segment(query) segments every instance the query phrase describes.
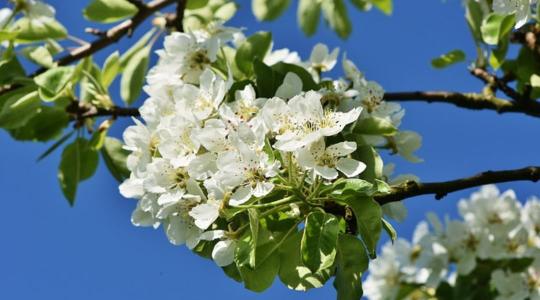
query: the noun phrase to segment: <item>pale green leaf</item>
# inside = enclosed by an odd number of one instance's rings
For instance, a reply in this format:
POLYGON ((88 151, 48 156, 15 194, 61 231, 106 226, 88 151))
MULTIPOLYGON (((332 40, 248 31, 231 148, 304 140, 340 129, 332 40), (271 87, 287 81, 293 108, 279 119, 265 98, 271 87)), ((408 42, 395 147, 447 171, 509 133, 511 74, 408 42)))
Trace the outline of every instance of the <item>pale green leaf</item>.
POLYGON ((464 52, 460 50, 456 49, 440 56, 437 58, 433 59, 431 63, 434 68, 438 68, 439 69, 444 68, 457 63, 460 62, 464 61, 466 57, 464 52))
POLYGON ((140 49, 129 61, 122 75, 121 82, 121 96, 123 100, 127 105, 131 105, 140 95, 143 87, 146 74, 148 68, 150 51, 150 46, 140 49))
POLYGON ((319 1, 307 0, 300 0, 298 6, 297 15, 298 23, 303 31, 307 36, 311 36, 316 32, 318 25, 320 17, 321 6, 319 1))
POLYGON ((268 21, 273 20, 279 17, 286 10, 290 3, 290 0, 252 0, 252 10, 254 14, 258 20, 268 21))
POLYGON ((103 23, 110 23, 122 20, 130 17, 136 14, 138 10, 137 7, 130 3, 126 0, 93 0, 83 11, 84 16, 87 20, 103 23))

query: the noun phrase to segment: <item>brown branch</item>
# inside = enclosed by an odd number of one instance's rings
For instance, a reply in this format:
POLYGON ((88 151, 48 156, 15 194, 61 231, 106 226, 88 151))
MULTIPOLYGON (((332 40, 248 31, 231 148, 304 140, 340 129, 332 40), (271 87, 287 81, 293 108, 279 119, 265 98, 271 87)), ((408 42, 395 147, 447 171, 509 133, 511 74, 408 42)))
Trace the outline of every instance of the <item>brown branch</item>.
POLYGON ((392 102, 414 102, 418 101, 431 103, 435 102, 452 104, 459 107, 475 110, 493 110, 499 113, 521 113, 535 117, 540 117, 540 102, 534 101, 509 101, 494 97, 485 96, 481 94, 471 93, 464 93, 441 91, 417 91, 413 92, 389 92, 384 95, 384 100, 392 102))
POLYGON ((419 183, 414 181, 409 181, 401 185, 393 187, 391 193, 377 196, 374 199, 382 205, 387 203, 399 201, 409 198, 423 195, 434 194, 436 199, 441 199, 449 193, 474 187, 490 184, 517 181, 529 181, 536 182, 540 180, 540 166, 531 166, 520 169, 497 171, 488 171, 475 175, 471 177, 442 182, 419 183))
POLYGON ((110 116, 114 118, 121 117, 138 117, 140 114, 138 108, 122 107, 115 106, 111 108, 98 108, 88 103, 84 103, 79 101, 72 101, 70 105, 66 107, 66 112, 70 115, 70 119, 75 121, 79 121, 84 119, 97 117, 110 116))
POLYGON ((176 13, 176 19, 174 23, 175 28, 180 32, 184 32, 183 24, 184 14, 184 13, 186 6, 188 0, 177 0, 176 13))
MULTIPOLYGON (((154 0, 138 10, 137 14, 130 19, 123 22, 108 30, 99 38, 87 45, 82 46, 75 49, 65 56, 61 57, 57 62, 58 66, 68 65, 82 58, 89 56, 102 49, 116 42, 124 36, 130 34, 144 21, 155 12, 175 2, 175 0, 154 0)), ((33 77, 46 71, 48 69, 41 68, 29 76, 33 77)))
POLYGON ((497 88, 501 91, 507 96, 512 99, 516 101, 526 101, 531 100, 526 98, 508 85, 508 81, 500 78, 492 74, 488 73, 485 69, 479 68, 473 68, 470 73, 481 80, 495 91, 497 88))

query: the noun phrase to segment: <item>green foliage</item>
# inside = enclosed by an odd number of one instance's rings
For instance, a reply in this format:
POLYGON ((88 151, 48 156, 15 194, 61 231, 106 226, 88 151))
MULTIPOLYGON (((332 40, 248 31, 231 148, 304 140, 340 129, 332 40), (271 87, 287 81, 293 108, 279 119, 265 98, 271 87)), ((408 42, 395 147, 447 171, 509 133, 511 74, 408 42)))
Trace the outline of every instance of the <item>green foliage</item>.
POLYGON ((266 21, 270 21, 275 19, 279 17, 288 7, 290 3, 290 0, 252 0, 252 10, 254 14, 258 20, 266 21))
POLYGON ((502 37, 506 36, 512 29, 515 24, 514 17, 513 15, 504 16, 493 13, 486 17, 483 21, 480 29, 482 36, 483 40, 486 44, 493 45, 497 45, 502 37))
POLYGON ((108 56, 104 63, 102 70, 101 82, 102 84, 105 88, 109 87, 120 71, 121 70, 120 55, 118 51, 116 51, 112 53, 112 54, 108 56))
POLYGON ((355 134, 366 135, 380 135, 391 136, 396 134, 398 130, 388 119, 380 118, 372 116, 365 118, 359 119, 354 127, 353 131, 355 134))
POLYGON ((364 246, 361 241, 354 236, 349 234, 344 234, 339 236, 337 246, 336 269, 335 279, 333 284, 337 292, 337 300, 355 300, 360 299, 363 293, 361 280, 362 274, 368 269, 369 260, 364 246))
POLYGON ((20 43, 24 43, 42 41, 48 39, 62 39, 67 37, 67 31, 64 26, 54 19, 50 18, 43 18, 36 20, 25 17, 16 21, 13 27, 16 28, 17 33, 16 37, 16 41, 20 43))
POLYGON ((324 17, 328 22, 329 26, 342 38, 347 38, 350 34, 352 30, 352 26, 348 16, 347 9, 345 5, 344 0, 322 0, 321 5, 324 17))
POLYGON ((90 147, 90 145, 88 141, 82 138, 77 138, 74 142, 66 147, 63 152, 58 172, 58 179, 63 192, 70 205, 74 205, 79 182, 90 178, 94 173, 97 168, 98 162, 98 153, 90 147))
POLYGON ((68 116, 63 108, 59 107, 40 106, 35 114, 31 114, 32 116, 25 124, 10 131, 11 136, 17 140, 21 140, 45 142, 56 138, 60 136, 63 130, 67 127, 69 120, 68 116))
POLYGON ((321 6, 320 1, 304 0, 299 0, 297 15, 298 22, 302 30, 307 36, 311 36, 316 32, 317 28, 320 18, 321 6))
POLYGON ((60 67, 53 68, 35 77, 34 81, 39 88, 39 93, 44 101, 53 101, 57 99, 61 96, 61 93, 71 80, 74 74, 75 68, 71 66, 66 66, 60 67))
POLYGON ((128 105, 130 105, 140 96, 148 67, 149 62, 149 58, 151 47, 147 46, 137 51, 129 60, 124 70, 121 81, 121 96, 123 101, 128 105))
POLYGON ((110 137, 106 137, 103 146, 100 151, 106 166, 115 179, 121 182, 129 177, 130 172, 127 168, 126 164, 126 160, 129 153, 127 150, 123 149, 123 145, 121 141, 115 138, 110 137))
POLYGON ((305 224, 304 232, 301 243, 302 262, 309 268, 312 273, 326 269, 333 265, 336 254, 336 246, 339 230, 338 221, 336 217, 330 214, 327 214, 321 211, 314 211, 308 215, 305 224))
POLYGON ((253 64, 256 59, 262 60, 266 54, 271 46, 272 40, 272 36, 270 32, 257 32, 251 36, 246 39, 240 46, 237 51, 235 56, 235 60, 236 64, 240 70, 249 78, 253 74, 253 64))
POLYGON ((457 49, 449 52, 438 57, 434 59, 433 59, 431 63, 434 68, 441 69, 465 60, 466 56, 464 52, 461 50, 457 49))
POLYGON ((32 86, 23 90, 17 90, 7 96, 0 112, 0 127, 7 129, 13 129, 24 126, 25 124, 39 112, 40 106, 40 101, 38 93, 32 86))
POLYGON ((83 11, 83 15, 87 20, 103 23, 110 23, 119 21, 130 17, 136 14, 138 10, 137 7, 130 3, 126 0, 93 0, 83 11))
POLYGON ((382 211, 380 205, 370 197, 363 197, 360 195, 348 194, 338 200, 351 208, 355 216, 357 228, 371 258, 376 258, 376 247, 379 240, 382 229, 382 211))

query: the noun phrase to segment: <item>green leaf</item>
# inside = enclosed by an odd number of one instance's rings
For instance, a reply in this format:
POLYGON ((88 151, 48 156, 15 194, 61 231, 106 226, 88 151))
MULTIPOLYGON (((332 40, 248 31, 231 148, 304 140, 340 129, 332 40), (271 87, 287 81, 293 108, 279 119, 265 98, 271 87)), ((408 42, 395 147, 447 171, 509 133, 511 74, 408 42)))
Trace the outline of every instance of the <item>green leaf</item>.
POLYGON ((186 2, 186 9, 189 10, 193 10, 197 9, 202 8, 208 4, 209 0, 190 0, 186 2))
POLYGON ((114 51, 105 61, 102 70, 101 82, 104 87, 108 88, 120 71, 121 67, 120 62, 120 56, 118 51, 114 51))
POLYGON ((332 195, 336 195, 353 194, 360 196, 372 195, 373 189, 373 184, 365 180, 352 178, 346 179, 340 178, 331 185, 329 186, 328 190, 330 190, 332 195))
POLYGON ((357 144, 362 146, 358 146, 356 151, 352 155, 353 158, 363 162, 366 166, 366 170, 360 174, 360 178, 361 178, 370 182, 375 183, 375 179, 382 177, 383 173, 383 162, 380 156, 374 148, 368 145, 364 145, 359 141, 357 139, 357 144))
POLYGON ((260 228, 258 236, 256 255, 256 259, 257 263, 255 268, 252 268, 249 263, 252 245, 251 238, 251 234, 248 233, 249 237, 248 238, 237 242, 237 248, 235 254, 235 261, 243 281, 246 288, 258 292, 262 292, 272 285, 274 279, 278 273, 280 266, 280 257, 276 247, 278 246, 275 242, 275 238, 268 231, 263 228, 260 228))
POLYGON ((45 40, 50 39, 62 39, 67 37, 67 31, 64 26, 54 19, 50 18, 31 19, 24 17, 15 22, 14 26, 18 32, 16 39, 16 41, 20 43, 33 42, 45 40))
POLYGON ((485 43, 491 45, 497 45, 501 38, 511 31, 515 24, 515 20, 513 15, 499 15, 495 13, 490 13, 483 21, 481 27, 481 31, 482 37, 485 43))
POLYGON ((273 20, 279 17, 286 10, 290 3, 290 0, 252 0, 252 9, 253 13, 259 21, 268 21, 273 20))
POLYGON ((312 75, 308 71, 302 67, 297 65, 281 62, 271 66, 272 70, 279 72, 282 76, 279 81, 277 86, 279 87, 283 82, 283 80, 287 73, 291 72, 296 74, 302 81, 302 87, 303 91, 318 90, 319 88, 317 84, 313 79, 312 75))
POLYGON ((479 3, 475 1, 466 1, 466 19, 471 32, 475 41, 480 43, 482 40, 482 34, 481 29, 483 18, 484 20, 483 14, 483 10, 479 3))
POLYGON ((87 20, 103 23, 110 23, 122 20, 131 17, 136 14, 138 10, 136 6, 130 3, 126 0, 93 0, 83 11, 84 16, 87 20))
POLYGON ((335 216, 320 211, 316 211, 308 214, 305 224, 304 232, 301 243, 302 262, 314 273, 332 266, 336 255, 336 246, 339 229, 338 221, 335 216))
POLYGON ((141 49, 145 48, 147 44, 150 40, 155 32, 155 28, 146 33, 132 46, 120 57, 120 72, 124 70, 127 66, 131 59, 135 54, 139 53, 141 49))
POLYGON ((37 91, 27 92, 25 93, 16 93, 6 100, 0 112, 0 127, 8 129, 12 129, 23 126, 38 113, 40 106, 40 99, 37 91))
POLYGON ((316 32, 318 25, 320 17, 321 5, 319 1, 307 0, 300 0, 298 5, 297 16, 298 23, 303 31, 307 36, 311 36, 316 32))
POLYGON ((340 37, 344 39, 348 37, 352 30, 352 26, 348 16, 347 9, 345 5, 344 0, 322 0, 322 6, 323 14, 329 25, 340 37))
POLYGON ((249 77, 253 74, 253 63, 257 58, 261 60, 263 59, 270 48, 272 43, 272 37, 271 33, 267 32, 257 32, 251 36, 246 39, 240 46, 236 52, 235 61, 238 67, 243 73, 249 77))
POLYGON ((216 9, 214 13, 214 17, 225 22, 231 19, 235 14, 238 8, 236 3, 232 1, 226 3, 222 5, 217 9, 216 9))
POLYGON ((122 142, 115 138, 110 137, 106 137, 103 146, 100 151, 106 165, 108 169, 115 179, 121 182, 130 177, 130 172, 127 168, 126 161, 128 156, 130 152, 122 148, 123 146, 122 142))
POLYGON ((310 290, 308 289, 322 287, 331 276, 332 270, 329 268, 313 273, 307 267, 303 265, 300 251, 302 235, 299 231, 289 237, 282 245, 280 248, 280 259, 281 263, 279 271, 280 280, 289 288, 294 290, 303 291, 310 290))
POLYGON ((78 184, 82 181, 91 177, 97 168, 98 162, 98 156, 97 152, 91 149, 87 140, 82 138, 78 138, 71 144, 66 147, 63 152, 58 172, 58 179, 64 195, 67 199, 70 205, 74 205, 78 184))
POLYGON ((382 220, 382 224, 384 229, 394 243, 397 238, 397 233, 393 226, 387 221, 383 218, 382 220))
POLYGON ((376 247, 379 240, 382 228, 382 210, 379 204, 370 197, 363 197, 349 196, 344 198, 339 198, 338 201, 342 202, 351 208, 356 218, 357 228, 368 251, 371 258, 376 258, 376 247))
POLYGON ((140 95, 144 84, 145 77, 149 62, 150 46, 140 49, 129 61, 125 69, 121 79, 121 96, 123 100, 127 105, 131 105, 140 95))
POLYGON ((34 78, 34 82, 37 84, 40 89, 40 94, 42 97, 45 95, 44 101, 48 101, 57 99, 57 98, 73 77, 75 69, 73 66, 64 66, 62 67, 57 67, 50 69, 34 78))
POLYGON ((336 271, 334 283, 334 286, 337 291, 337 300, 357 300, 361 298, 363 293, 361 280, 362 274, 368 269, 369 261, 364 245, 355 236, 347 234, 339 235, 336 262, 336 271))
POLYGON ((44 142, 58 137, 67 126, 69 122, 69 118, 68 115, 64 109, 59 107, 41 106, 36 114, 23 126, 10 131, 11 136, 18 140, 27 140, 44 142))
POLYGON ((381 118, 372 116, 365 118, 359 119, 354 127, 353 132, 357 134, 374 135, 378 135, 391 136, 397 134, 397 128, 393 125, 391 121, 385 118, 381 118))
POLYGON ((283 80, 283 74, 275 72, 272 68, 263 63, 260 59, 256 59, 253 64, 256 81, 257 94, 259 98, 260 97, 270 98, 274 96, 276 91, 280 84, 283 80))
POLYGON ((464 52, 458 49, 449 52, 440 56, 439 57, 432 60, 431 63, 434 68, 442 69, 459 62, 464 61, 466 57, 464 52))
POLYGON ((365 11, 369 10, 370 9, 372 5, 370 1, 366 0, 350 0, 351 3, 360 10, 365 11))
POLYGON ((392 14, 393 10, 393 1, 391 0, 369 0, 373 5, 385 14, 388 15, 392 14))
POLYGON ((26 77, 25 72, 22 66, 16 56, 9 57, 11 58, 4 59, 0 61, 0 85, 12 84, 17 77, 26 77))
POLYGON ((29 49, 28 50, 27 57, 33 62, 41 66, 48 68, 50 68, 54 66, 53 58, 47 48, 43 46, 40 46, 36 48, 27 48, 22 51, 29 49))

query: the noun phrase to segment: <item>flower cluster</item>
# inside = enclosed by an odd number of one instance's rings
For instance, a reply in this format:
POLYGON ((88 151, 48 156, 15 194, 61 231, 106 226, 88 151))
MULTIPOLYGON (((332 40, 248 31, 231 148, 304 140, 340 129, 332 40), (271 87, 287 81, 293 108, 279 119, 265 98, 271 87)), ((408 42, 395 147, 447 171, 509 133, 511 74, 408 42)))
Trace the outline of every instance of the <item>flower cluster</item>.
MULTIPOLYGON (((238 61, 228 60, 225 52, 235 50, 247 40, 239 30, 212 23, 207 29, 184 33, 173 33, 165 38, 164 49, 157 51, 160 61, 148 74, 145 90, 149 97, 139 110, 144 123, 138 120, 124 132, 125 149, 131 151, 126 162, 132 176, 120 185, 120 191, 125 197, 138 199, 138 204, 132 216, 132 222, 137 226, 163 226, 169 241, 176 245, 185 244, 192 250, 201 241, 219 240, 213 245, 212 257, 218 265, 225 266, 232 263, 239 230, 246 226, 227 224, 227 210, 241 211, 259 205, 272 205, 267 202, 279 191, 285 192, 276 203, 285 204, 291 200, 317 201, 314 195, 303 195, 303 191, 318 192, 317 186, 328 184, 339 178, 355 178, 366 169, 366 165, 353 155, 360 143, 386 146, 410 160, 419 160, 411 153, 420 146, 420 137, 412 132, 386 133, 369 132, 354 134, 353 126, 361 126, 363 120, 380 123, 393 130, 399 126, 404 113, 399 105, 383 102, 383 89, 375 82, 366 80, 350 60, 344 58, 343 62, 346 78, 335 80, 324 79, 321 74, 330 70, 336 65, 339 48, 330 52, 327 46, 320 44, 315 46, 309 61, 301 61, 297 53, 283 49, 267 52, 262 62, 268 66, 279 64, 295 67, 285 75, 271 98, 258 97, 260 87, 253 81, 241 83, 234 72, 238 61), (315 90, 305 90, 305 75, 320 87, 315 90), (300 192, 291 194, 295 187, 300 192)), ((296 208, 293 204, 284 209, 296 208)))
POLYGON ((461 200, 458 206, 462 221, 446 219, 445 227, 433 213, 428 215, 433 231, 429 231, 427 222, 421 222, 417 227, 413 236, 412 244, 402 239, 397 240, 393 245, 389 243, 384 246, 381 255, 370 264, 370 275, 364 283, 364 289, 369 299, 395 299, 402 287, 413 287, 408 291, 418 299, 427 299, 433 297, 438 289, 446 288, 469 294, 473 292, 481 294, 488 298, 503 299, 540 299, 540 200, 532 197, 523 205, 518 201, 514 192, 510 190, 500 194, 496 187, 490 185, 473 194, 470 199, 461 200), (469 286, 475 282, 484 286, 469 286))

